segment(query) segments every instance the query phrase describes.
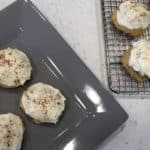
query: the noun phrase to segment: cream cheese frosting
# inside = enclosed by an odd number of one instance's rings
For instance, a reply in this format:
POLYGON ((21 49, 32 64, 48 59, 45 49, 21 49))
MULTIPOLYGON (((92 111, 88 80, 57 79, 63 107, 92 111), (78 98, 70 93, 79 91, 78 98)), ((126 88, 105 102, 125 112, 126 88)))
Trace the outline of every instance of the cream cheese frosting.
POLYGON ((130 1, 127 1, 123 2, 120 6, 118 11, 117 9, 117 20, 118 24, 123 26, 129 29, 143 29, 147 28, 150 24, 150 11, 146 10, 146 9, 143 5, 139 3, 135 3, 130 1))
POLYGON ((0 117, 0 150, 19 150, 21 149, 22 139, 23 141, 24 127, 22 121, 20 117, 11 113, 7 113, 9 114, 1 114, 0 117))
POLYGON ((0 84, 7 87, 17 87, 21 85, 24 85, 25 82, 30 79, 31 73, 32 68, 29 60, 26 54, 21 51, 17 49, 13 49, 9 48, 0 51, 0 84))
POLYGON ((57 123, 58 120, 64 110, 65 106, 65 98, 58 89, 55 88, 47 84, 43 83, 36 83, 28 88, 23 94, 21 101, 21 104, 26 114, 28 115, 37 121, 41 122, 50 123, 57 123))
POLYGON ((133 43, 133 47, 131 51, 131 53, 129 59, 129 66, 133 68, 134 70, 139 72, 142 76, 146 75, 147 76, 150 78, 150 40, 141 40, 137 42, 135 42, 133 43))

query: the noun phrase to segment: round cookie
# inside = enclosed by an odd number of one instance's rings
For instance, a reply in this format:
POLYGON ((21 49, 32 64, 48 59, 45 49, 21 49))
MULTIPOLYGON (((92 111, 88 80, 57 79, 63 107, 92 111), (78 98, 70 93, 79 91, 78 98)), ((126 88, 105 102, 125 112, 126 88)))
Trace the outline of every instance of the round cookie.
POLYGON ((146 9, 142 4, 129 1, 124 1, 126 2, 121 3, 118 10, 114 10, 112 14, 112 21, 115 26, 121 31, 132 36, 138 36, 143 34, 145 29, 150 25, 150 11, 146 10, 146 9))
POLYGON ((18 116, 14 114, 10 113, 6 114, 0 114, 0 150, 20 150, 21 148, 23 138, 24 130, 24 126, 21 118, 18 116))
POLYGON ((134 37, 138 36, 143 35, 144 31, 143 29, 130 29, 124 26, 120 25, 119 24, 117 21, 117 11, 113 11, 112 16, 112 22, 116 27, 116 28, 124 33, 134 37))
POLYGON ((150 62, 150 40, 139 40, 141 41, 134 42, 132 48, 126 50, 121 59, 121 62, 123 66, 132 78, 140 82, 143 82, 149 79, 150 79, 150 68, 149 70, 150 62))
POLYGON ((30 79, 31 75, 31 71, 32 69, 30 61, 26 54, 21 51, 17 49, 16 49, 6 48, 8 49, 0 50, 0 85, 1 87, 10 88, 15 88, 24 85, 26 81, 30 79))
POLYGON ((52 123, 56 124, 65 108, 65 98, 58 89, 55 88, 47 84, 43 83, 36 83, 28 88, 25 92, 24 90, 20 103, 20 105, 24 112, 33 119, 35 123, 52 123))

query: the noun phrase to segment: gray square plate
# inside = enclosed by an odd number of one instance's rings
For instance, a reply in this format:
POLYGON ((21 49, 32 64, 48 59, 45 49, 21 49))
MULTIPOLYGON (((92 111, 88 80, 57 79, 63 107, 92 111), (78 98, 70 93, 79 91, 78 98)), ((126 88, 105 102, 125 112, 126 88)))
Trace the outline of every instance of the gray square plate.
POLYGON ((0 113, 13 112, 22 116, 24 120, 26 128, 22 149, 25 150, 93 150, 108 136, 122 124, 128 117, 125 112, 115 100, 102 86, 99 82, 89 70, 82 62, 52 26, 30 1, 23 1, 19 0, 14 3, 0 12, 0 49, 7 47, 17 48, 25 52, 30 57, 33 68, 32 78, 25 86, 14 89, 6 89, 0 88, 0 113), (52 85, 61 90, 67 99, 65 112, 57 125, 48 124, 40 125, 35 125, 30 118, 29 118, 19 109, 19 100, 23 91, 30 85, 39 81, 44 82, 52 85))

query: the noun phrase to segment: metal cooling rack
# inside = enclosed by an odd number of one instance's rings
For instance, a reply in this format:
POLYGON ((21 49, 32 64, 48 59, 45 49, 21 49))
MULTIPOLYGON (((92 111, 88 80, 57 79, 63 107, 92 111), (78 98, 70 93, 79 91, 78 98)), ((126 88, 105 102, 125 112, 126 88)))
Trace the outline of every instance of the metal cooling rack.
MULTIPOLYGON (((121 3, 126 0, 101 0, 102 2, 103 9, 104 15, 103 13, 104 19, 104 28, 105 44, 106 56, 107 68, 108 82, 110 89, 116 93, 133 94, 150 94, 150 83, 149 81, 141 83, 139 83, 132 79, 130 77, 126 72, 122 66, 120 62, 120 58, 123 54, 125 50, 127 50, 130 45, 131 47, 132 42, 141 39, 145 38, 146 39, 150 39, 150 28, 148 28, 145 32, 143 36, 137 38, 133 38, 125 35, 116 29, 113 25, 111 21, 111 17, 112 11, 117 9, 121 3)), ((136 0, 136 2, 139 2, 145 4, 146 6, 150 8, 150 0, 136 0)))

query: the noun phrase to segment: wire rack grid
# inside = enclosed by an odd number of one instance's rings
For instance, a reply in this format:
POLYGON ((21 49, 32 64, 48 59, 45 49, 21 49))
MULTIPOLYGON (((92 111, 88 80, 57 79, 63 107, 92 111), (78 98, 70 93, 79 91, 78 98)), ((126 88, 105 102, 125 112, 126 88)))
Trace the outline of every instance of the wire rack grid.
MULTIPOLYGON (((117 9, 121 3, 125 1, 126 0, 102 0, 103 11, 104 21, 104 28, 105 46, 105 50, 107 67, 107 71, 108 83, 111 90, 116 93, 121 94, 121 93, 126 94, 150 94, 150 82, 148 81, 141 83, 139 83, 132 79, 131 78, 126 72, 122 66, 120 62, 120 58, 123 54, 125 50, 126 50, 133 44, 131 43, 140 39, 150 39, 150 27, 146 30, 143 36, 135 38, 133 38, 122 33, 115 28, 112 23, 111 20, 112 11, 117 9)), ((135 2, 143 3, 147 8, 150 8, 150 0, 136 0, 135 2)))

